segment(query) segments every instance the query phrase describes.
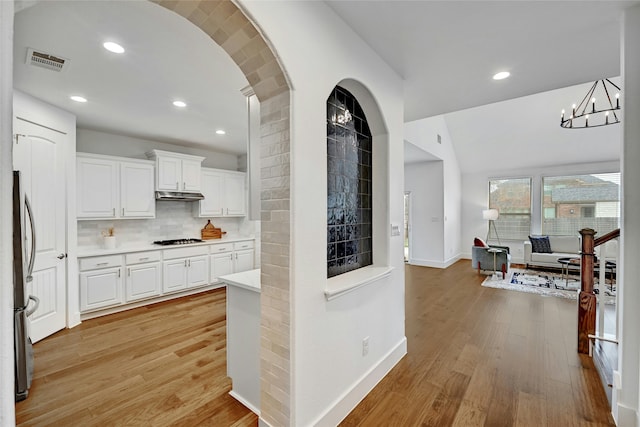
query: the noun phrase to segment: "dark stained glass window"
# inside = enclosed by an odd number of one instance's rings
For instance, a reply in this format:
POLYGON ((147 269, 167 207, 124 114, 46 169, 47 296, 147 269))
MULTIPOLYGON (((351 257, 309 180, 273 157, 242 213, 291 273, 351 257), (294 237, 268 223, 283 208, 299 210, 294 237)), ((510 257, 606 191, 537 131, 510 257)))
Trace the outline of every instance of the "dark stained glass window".
POLYGON ((327 261, 327 277, 333 277, 372 264, 372 136, 365 116, 358 102, 352 94, 343 88, 337 86, 327 100, 327 261))

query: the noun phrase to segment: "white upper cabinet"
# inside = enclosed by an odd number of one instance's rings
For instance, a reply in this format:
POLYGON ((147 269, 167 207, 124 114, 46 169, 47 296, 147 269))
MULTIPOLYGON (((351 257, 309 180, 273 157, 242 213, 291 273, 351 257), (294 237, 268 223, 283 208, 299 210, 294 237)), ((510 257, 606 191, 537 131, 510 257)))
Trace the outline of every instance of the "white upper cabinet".
POLYGON ((197 216, 202 217, 246 216, 246 197, 245 180, 246 174, 242 172, 229 171, 214 169, 202 168, 202 193, 205 197, 195 207, 197 216))
POLYGON ((85 157, 78 156, 76 160, 77 166, 77 218, 116 218, 118 207, 118 163, 112 160, 108 160, 103 158, 85 157))
POLYGON ((154 173, 154 168, 152 164, 143 163, 121 162, 120 167, 120 192, 121 208, 120 213, 123 218, 138 218, 147 217, 151 218, 155 217, 154 173))
POLYGON ((196 192, 201 192, 201 164, 205 157, 194 156, 157 150, 152 150, 146 153, 147 157, 156 161, 156 190, 163 191, 196 192))
POLYGON ((77 153, 77 219, 86 219, 155 218, 154 169, 153 162, 84 153, 77 153))

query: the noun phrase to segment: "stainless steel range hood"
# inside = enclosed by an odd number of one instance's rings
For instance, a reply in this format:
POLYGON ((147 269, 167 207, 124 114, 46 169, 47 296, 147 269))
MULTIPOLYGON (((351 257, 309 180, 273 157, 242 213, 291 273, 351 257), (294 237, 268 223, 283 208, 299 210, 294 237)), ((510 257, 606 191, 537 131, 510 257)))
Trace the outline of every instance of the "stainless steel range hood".
POLYGON ((196 201, 203 200, 204 198, 203 194, 199 193, 178 192, 170 191, 156 191, 156 200, 173 201, 196 201))

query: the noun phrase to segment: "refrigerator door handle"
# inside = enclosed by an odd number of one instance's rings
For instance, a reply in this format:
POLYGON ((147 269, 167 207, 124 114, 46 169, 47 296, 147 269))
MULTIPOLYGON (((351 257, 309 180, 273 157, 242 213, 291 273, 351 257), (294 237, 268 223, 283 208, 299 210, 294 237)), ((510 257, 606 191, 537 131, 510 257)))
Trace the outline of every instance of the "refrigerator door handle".
POLYGON ((33 279, 32 274, 35 260, 36 250, 36 242, 35 227, 33 215, 31 205, 28 198, 25 193, 25 204, 28 215, 29 216, 32 242, 31 247, 31 252, 29 260, 28 269, 26 279, 27 282, 31 282, 33 279))
POLYGON ((33 301, 35 302, 35 306, 33 308, 25 310, 25 313, 27 317, 31 316, 38 308, 40 303, 40 299, 37 297, 33 295, 29 295, 29 300, 33 301))

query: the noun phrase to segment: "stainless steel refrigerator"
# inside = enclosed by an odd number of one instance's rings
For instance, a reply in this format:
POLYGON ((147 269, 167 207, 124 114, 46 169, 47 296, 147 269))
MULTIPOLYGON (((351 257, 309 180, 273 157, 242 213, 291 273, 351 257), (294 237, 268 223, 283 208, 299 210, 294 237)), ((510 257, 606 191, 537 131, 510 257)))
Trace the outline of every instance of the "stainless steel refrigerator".
POLYGON ((13 171, 13 247, 14 321, 15 383, 15 401, 24 400, 28 395, 33 373, 33 355, 32 344, 28 332, 27 318, 37 309, 39 302, 35 296, 28 295, 27 283, 31 281, 36 249, 35 230, 31 208, 28 199, 22 190, 19 171, 13 171), (27 233, 31 234, 29 254, 26 253, 25 238, 27 233), (30 308, 27 307, 30 301, 34 302, 30 308), (30 228, 26 230, 27 222, 30 228))

